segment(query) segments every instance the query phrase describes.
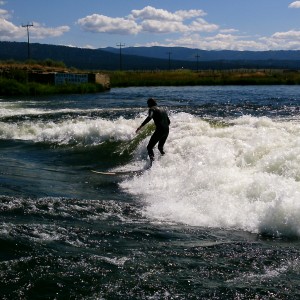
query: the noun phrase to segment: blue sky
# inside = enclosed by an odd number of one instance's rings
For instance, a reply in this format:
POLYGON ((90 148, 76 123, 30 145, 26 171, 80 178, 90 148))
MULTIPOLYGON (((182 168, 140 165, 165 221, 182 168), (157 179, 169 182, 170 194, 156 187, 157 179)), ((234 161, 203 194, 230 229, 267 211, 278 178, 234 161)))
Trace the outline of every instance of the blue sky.
POLYGON ((145 1, 141 0, 49 0, 0 0, 0 41, 27 41, 27 35, 26 28, 21 25, 34 24, 30 29, 30 42, 35 43, 52 44, 88 48, 116 47, 120 43, 126 47, 135 46, 178 46, 211 50, 227 49, 232 50, 300 50, 300 1, 282 0, 162 0, 145 1))

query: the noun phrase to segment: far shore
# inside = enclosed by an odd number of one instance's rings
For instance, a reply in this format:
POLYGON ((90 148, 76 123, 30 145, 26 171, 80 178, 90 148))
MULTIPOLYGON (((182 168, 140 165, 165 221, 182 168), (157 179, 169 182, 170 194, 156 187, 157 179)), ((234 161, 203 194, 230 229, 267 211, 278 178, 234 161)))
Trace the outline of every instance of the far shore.
POLYGON ((98 84, 87 83, 83 84, 67 84, 59 85, 45 84, 34 82, 29 82, 27 76, 29 68, 40 68, 41 71, 54 72, 68 72, 72 73, 89 72, 97 72, 108 75, 110 80, 110 88, 123 87, 154 86, 196 86, 219 85, 300 85, 300 71, 296 70, 252 69, 218 70, 188 70, 186 69, 172 70, 140 71, 140 70, 133 71, 79 70, 65 67, 64 65, 53 66, 18 64, 0 64, 0 91, 0 95, 5 96, 5 95, 14 96, 18 95, 29 96, 74 93, 96 93, 106 91, 104 87, 98 84))
POLYGON ((160 71, 116 71, 107 73, 110 77, 111 87, 149 86, 174 86, 219 85, 300 85, 300 72, 297 70, 257 70, 239 69, 237 70, 202 70, 198 71, 186 70, 160 71))

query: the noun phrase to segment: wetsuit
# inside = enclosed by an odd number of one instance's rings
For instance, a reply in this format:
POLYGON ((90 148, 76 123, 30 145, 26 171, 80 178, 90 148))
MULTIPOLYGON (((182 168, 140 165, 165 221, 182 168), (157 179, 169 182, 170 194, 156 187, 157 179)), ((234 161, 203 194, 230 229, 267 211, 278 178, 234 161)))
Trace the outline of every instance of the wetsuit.
POLYGON ((155 159, 154 158, 154 154, 153 149, 158 142, 158 148, 161 154, 164 154, 163 148, 169 133, 169 127, 170 121, 166 111, 163 109, 156 106, 153 106, 149 108, 148 116, 142 124, 141 127, 142 127, 148 123, 152 118, 155 124, 156 128, 156 129, 152 136, 151 137, 147 147, 148 153, 151 160, 155 159))

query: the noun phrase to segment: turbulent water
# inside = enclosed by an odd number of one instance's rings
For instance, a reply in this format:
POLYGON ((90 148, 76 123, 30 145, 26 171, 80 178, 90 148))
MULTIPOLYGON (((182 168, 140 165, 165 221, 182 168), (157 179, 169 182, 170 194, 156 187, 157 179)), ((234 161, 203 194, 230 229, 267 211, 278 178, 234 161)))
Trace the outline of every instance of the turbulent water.
POLYGON ((299 114, 300 86, 230 86, 226 87, 170 87, 113 89, 106 93, 90 95, 76 95, 30 98, 0 98, 0 299, 300 299, 300 118, 299 114), (147 169, 148 163, 146 147, 154 127, 150 123, 138 135, 134 132, 147 115, 146 99, 151 96, 168 109, 171 122, 170 134, 165 147, 166 155, 161 157, 155 150, 156 159, 151 169, 147 169), (126 172, 113 175, 94 174, 90 170, 126 172), (127 173, 128 171, 145 170, 141 173, 127 173))

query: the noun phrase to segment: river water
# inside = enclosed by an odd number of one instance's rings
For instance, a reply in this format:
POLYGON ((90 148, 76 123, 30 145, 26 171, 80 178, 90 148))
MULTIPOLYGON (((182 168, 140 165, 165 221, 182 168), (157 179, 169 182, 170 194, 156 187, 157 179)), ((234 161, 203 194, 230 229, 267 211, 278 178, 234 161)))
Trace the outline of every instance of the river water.
POLYGON ((300 86, 228 86, 223 87, 161 87, 117 88, 105 93, 86 95, 67 95, 27 98, 0 98, 0 299, 300 299, 300 119, 299 114, 300 86), (138 135, 134 132, 147 115, 146 99, 153 96, 168 110, 171 122, 170 134, 165 147, 166 155, 161 157, 155 150, 156 159, 151 169, 147 169, 148 162, 146 146, 154 126, 150 123, 138 135), (107 171, 145 170, 137 174, 99 175, 90 170, 107 171))

